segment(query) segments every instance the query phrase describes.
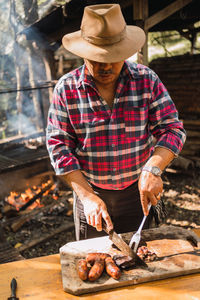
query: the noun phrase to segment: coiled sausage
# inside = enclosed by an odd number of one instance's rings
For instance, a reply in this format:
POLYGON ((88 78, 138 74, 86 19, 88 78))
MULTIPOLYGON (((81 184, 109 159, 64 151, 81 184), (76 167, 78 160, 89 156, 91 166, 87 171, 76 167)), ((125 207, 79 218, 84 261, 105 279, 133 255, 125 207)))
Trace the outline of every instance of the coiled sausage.
POLYGON ((92 267, 89 272, 88 277, 89 281, 93 281, 92 282, 98 279, 101 275, 104 269, 104 264, 105 264, 103 259, 99 259, 95 261, 92 267))
POLYGON ((115 279, 119 279, 121 275, 121 271, 120 270, 117 266, 112 258, 113 257, 107 257, 105 260, 105 265, 106 271, 108 274, 109 275, 113 278, 115 279))
POLYGON ((87 265, 87 261, 83 259, 82 259, 78 261, 78 266, 77 266, 79 278, 84 281, 88 279, 88 277, 89 269, 87 265))
POLYGON ((88 253, 86 257, 87 264, 88 263, 92 265, 93 265, 96 260, 104 260, 108 257, 110 257, 110 255, 106 253, 88 253))

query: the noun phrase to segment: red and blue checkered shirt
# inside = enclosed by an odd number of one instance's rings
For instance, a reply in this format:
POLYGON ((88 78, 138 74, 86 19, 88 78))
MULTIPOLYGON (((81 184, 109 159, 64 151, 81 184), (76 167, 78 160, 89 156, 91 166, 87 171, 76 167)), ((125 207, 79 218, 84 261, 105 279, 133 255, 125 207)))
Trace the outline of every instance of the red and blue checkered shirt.
POLYGON ((49 111, 47 130, 47 146, 52 164, 57 175, 63 175, 75 170, 81 170, 89 182, 104 189, 124 189, 137 180, 142 168, 152 153, 153 147, 153 136, 156 140, 156 145, 170 150, 177 156, 181 150, 185 140, 185 132, 182 124, 179 120, 177 110, 166 89, 156 74, 149 67, 125 61, 119 77, 112 111, 98 92, 94 82, 85 65, 63 76, 57 84, 54 90, 54 96, 49 111))

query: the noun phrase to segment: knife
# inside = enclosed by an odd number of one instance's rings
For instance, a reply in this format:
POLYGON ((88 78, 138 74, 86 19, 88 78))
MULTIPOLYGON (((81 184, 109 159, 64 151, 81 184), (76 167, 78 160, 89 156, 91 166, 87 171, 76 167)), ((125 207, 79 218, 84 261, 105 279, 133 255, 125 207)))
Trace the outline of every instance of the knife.
POLYGON ((109 231, 108 230, 105 222, 103 220, 102 225, 102 227, 105 232, 109 235, 109 238, 113 243, 116 246, 121 250, 123 254, 130 257, 134 260, 136 265, 140 265, 146 267, 148 267, 146 263, 132 250, 121 237, 121 236, 116 233, 113 229, 109 231))

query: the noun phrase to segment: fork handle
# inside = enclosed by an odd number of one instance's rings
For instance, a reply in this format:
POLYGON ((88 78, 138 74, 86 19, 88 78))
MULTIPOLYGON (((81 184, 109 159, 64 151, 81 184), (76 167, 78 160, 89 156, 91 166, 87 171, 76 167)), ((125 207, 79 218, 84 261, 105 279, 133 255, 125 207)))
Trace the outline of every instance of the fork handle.
MULTIPOLYGON (((148 216, 144 216, 142 221, 136 233, 133 235, 129 244, 129 248, 130 246, 131 248, 134 241, 134 237, 137 235, 139 235, 143 227, 145 221, 147 217, 148 216)), ((149 211, 151 207, 151 203, 149 203, 148 205, 148 209, 149 211)))
POLYGON ((145 221, 147 217, 148 216, 144 216, 140 225, 137 231, 137 233, 140 233, 143 227, 145 221))
MULTIPOLYGON (((139 227, 137 232, 141 232, 142 229, 145 221, 147 217, 148 216, 144 216, 142 221, 139 227)), ((149 211, 151 207, 151 203, 149 203, 148 206, 148 211, 149 211)))

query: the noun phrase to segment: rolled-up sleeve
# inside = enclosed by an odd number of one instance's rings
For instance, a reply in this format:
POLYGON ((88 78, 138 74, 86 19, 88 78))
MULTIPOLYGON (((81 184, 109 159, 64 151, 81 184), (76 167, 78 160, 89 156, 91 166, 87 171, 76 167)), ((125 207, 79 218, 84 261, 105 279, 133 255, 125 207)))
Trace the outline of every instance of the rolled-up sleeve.
POLYGON ((177 156, 182 149, 186 139, 186 133, 183 127, 183 123, 179 120, 178 113, 174 103, 171 98, 166 88, 156 74, 153 71, 152 76, 153 80, 152 81, 151 91, 152 97, 151 102, 149 106, 149 112, 150 130, 152 134, 157 140, 155 147, 162 147, 166 148, 170 150, 177 156))
POLYGON ((72 171, 80 169, 80 166, 78 160, 75 155, 76 143, 76 136, 72 126, 69 119, 67 107, 65 98, 66 94, 64 85, 58 84, 54 90, 52 102, 49 109, 47 124, 46 135, 46 143, 52 165, 55 171, 56 175, 63 175, 68 173, 72 171))

